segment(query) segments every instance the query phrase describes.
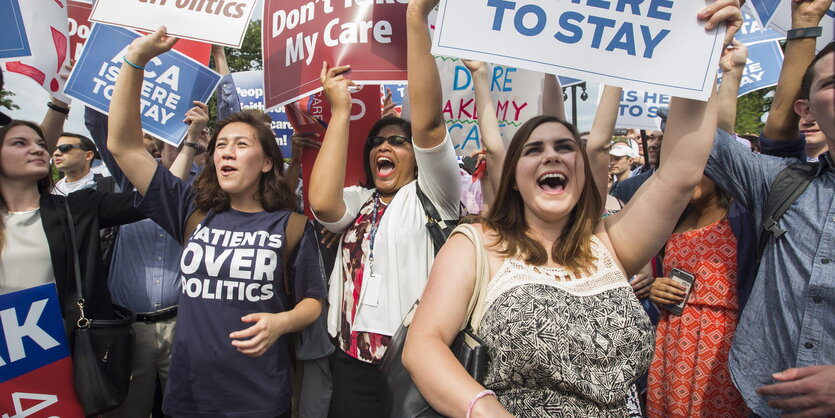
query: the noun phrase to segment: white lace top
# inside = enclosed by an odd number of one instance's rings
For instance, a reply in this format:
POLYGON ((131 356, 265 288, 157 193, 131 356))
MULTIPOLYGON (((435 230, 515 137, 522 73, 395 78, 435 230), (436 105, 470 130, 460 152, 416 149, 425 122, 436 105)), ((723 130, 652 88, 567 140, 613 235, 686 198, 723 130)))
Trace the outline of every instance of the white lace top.
POLYGON ((495 392, 502 403, 514 416, 627 416, 626 400, 631 384, 648 369, 653 350, 654 334, 650 321, 634 294, 625 276, 617 266, 603 243, 593 236, 592 251, 596 259, 594 273, 586 277, 577 277, 565 269, 529 265, 518 259, 507 259, 488 285, 485 306, 478 333, 488 346, 489 360, 484 385, 495 392))

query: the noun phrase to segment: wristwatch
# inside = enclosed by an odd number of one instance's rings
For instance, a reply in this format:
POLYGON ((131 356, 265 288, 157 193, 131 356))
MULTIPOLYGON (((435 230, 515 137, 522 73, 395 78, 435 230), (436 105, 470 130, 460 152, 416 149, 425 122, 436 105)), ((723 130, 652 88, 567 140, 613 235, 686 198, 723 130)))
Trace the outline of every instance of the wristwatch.
POLYGON ((788 30, 786 38, 788 40, 804 38, 813 38, 821 36, 822 32, 822 26, 816 26, 818 27, 813 27, 797 28, 788 30))
POLYGON ((62 107, 53 103, 50 101, 51 102, 47 102, 47 107, 57 112, 62 113, 66 115, 70 112, 70 109, 66 107, 62 107))
POLYGON ((184 146, 190 147, 194 149, 196 152, 199 148, 199 147, 198 143, 194 143, 186 141, 183 142, 184 146))

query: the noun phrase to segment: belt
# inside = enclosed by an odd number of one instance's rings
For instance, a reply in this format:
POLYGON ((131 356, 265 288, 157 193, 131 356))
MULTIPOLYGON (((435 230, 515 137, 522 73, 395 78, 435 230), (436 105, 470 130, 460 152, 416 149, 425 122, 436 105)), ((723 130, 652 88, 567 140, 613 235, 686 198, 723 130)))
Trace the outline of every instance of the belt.
POLYGON ((176 317, 179 306, 175 305, 161 310, 145 313, 136 313, 136 321, 150 324, 161 321, 176 317))

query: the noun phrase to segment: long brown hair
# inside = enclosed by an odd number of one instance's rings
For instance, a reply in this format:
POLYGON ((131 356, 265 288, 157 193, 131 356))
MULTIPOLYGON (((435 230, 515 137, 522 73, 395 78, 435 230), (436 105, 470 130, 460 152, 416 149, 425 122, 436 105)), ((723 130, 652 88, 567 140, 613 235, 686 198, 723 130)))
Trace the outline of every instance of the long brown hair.
POLYGON ((573 125, 554 116, 542 115, 530 119, 521 126, 514 136, 508 148, 502 169, 501 179, 495 200, 495 204, 484 219, 486 225, 497 232, 499 236, 499 253, 506 257, 522 256, 527 264, 540 265, 547 263, 547 252, 541 243, 528 234, 528 224, 525 218, 524 202, 520 193, 511 187, 516 183, 515 170, 522 153, 523 147, 533 131, 542 124, 553 122, 563 125, 571 132, 584 162, 585 181, 579 199, 572 210, 559 238, 554 244, 551 252, 553 261, 577 275, 589 271, 595 260, 591 250, 591 239, 595 228, 601 217, 603 203, 592 175, 589 159, 585 149, 581 144, 578 131, 573 125))
POLYGON ((284 175, 283 157, 270 128, 264 123, 263 112, 251 108, 231 115, 218 124, 208 144, 206 155, 206 164, 195 182, 195 207, 205 212, 211 209, 216 212, 221 212, 229 209, 231 204, 229 196, 219 185, 213 157, 218 136, 224 127, 232 123, 239 122, 247 124, 255 130, 255 135, 266 157, 272 160, 272 170, 261 174, 255 199, 260 202, 265 211, 270 212, 280 210, 293 210, 296 202, 296 196, 283 179, 284 175))
MULTIPOLYGON (((18 126, 25 126, 35 131, 40 138, 44 139, 45 135, 41 127, 34 122, 22 120, 12 120, 10 123, 0 128, 0 153, 2 153, 2 148, 5 142, 6 136, 11 129, 18 126)), ((38 190, 40 194, 50 193, 54 186, 54 181, 52 177, 52 170, 50 169, 46 176, 37 181, 38 190)), ((5 229, 4 218, 0 216, 0 251, 2 251, 5 245, 5 229)), ((7 207, 1 193, 0 196, 0 212, 7 213, 7 207)), ((0 165, 0 173, 4 170, 0 165)), ((51 151, 47 149, 45 152, 49 153, 51 151)))

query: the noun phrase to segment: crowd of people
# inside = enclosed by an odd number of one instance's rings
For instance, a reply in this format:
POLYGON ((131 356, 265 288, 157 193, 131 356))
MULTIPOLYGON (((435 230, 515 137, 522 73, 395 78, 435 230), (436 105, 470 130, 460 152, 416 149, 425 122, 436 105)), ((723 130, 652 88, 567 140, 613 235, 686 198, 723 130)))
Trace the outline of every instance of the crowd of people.
POLYGON ((136 313, 129 394, 107 417, 388 417, 394 400, 383 364, 405 319, 409 325, 401 360, 423 398, 437 415, 461 417, 632 416, 664 417, 835 416, 835 66, 835 43, 816 52, 815 31, 794 31, 818 26, 833 0, 791 0, 792 28, 785 42, 785 60, 763 131, 755 137, 736 135, 737 94, 747 61, 747 47, 733 39, 742 22, 739 0, 715 0, 697 15, 707 29, 726 24, 725 47, 719 62, 724 77, 707 102, 673 97, 658 131, 616 130, 621 88, 604 86, 590 132, 582 132, 566 120, 561 87, 554 76, 545 76, 541 114, 526 121, 511 138, 502 138, 490 94, 488 64, 464 60, 472 76, 483 148, 474 158, 480 176, 460 162, 443 118, 441 77, 430 51, 429 14, 438 0, 411 0, 406 11, 409 118, 401 118, 389 103, 366 137, 363 152, 364 182, 344 188, 351 132, 351 66, 322 62, 320 81, 332 111, 324 135, 296 132, 291 156, 282 155, 266 113, 242 108, 221 46, 211 49, 216 69, 223 75, 217 97, 218 123, 210 130, 208 105, 198 102, 182 117, 189 130, 179 149, 143 133, 139 107, 145 65, 178 42, 162 28, 133 42, 126 51, 107 115, 85 108, 86 135, 62 131, 69 105, 53 98, 42 122, 0 119, 0 293, 55 283, 68 335, 79 321, 70 232, 81 238, 78 256, 89 318, 111 319, 118 305, 136 313), (483 376, 472 376, 450 348, 460 331, 470 327, 488 352, 483 376), (308 184, 300 184, 301 149, 319 148, 308 184), (315 220, 299 215, 303 193, 315 220), (477 195, 465 186, 481 183, 477 195))

